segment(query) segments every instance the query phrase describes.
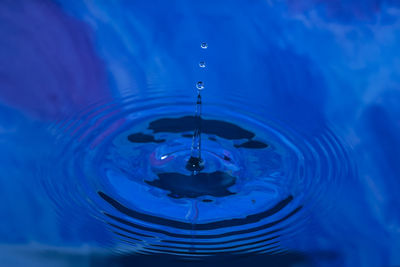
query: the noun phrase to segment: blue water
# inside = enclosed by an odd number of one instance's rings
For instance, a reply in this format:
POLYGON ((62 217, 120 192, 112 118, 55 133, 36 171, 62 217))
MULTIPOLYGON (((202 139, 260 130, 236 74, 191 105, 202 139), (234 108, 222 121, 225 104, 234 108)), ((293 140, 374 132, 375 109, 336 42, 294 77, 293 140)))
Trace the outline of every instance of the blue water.
POLYGON ((400 4, 391 0, 283 1, 268 0, 140 1, 21 1, 0 2, 0 249, 0 266, 251 266, 400 266, 400 202, 399 198, 400 118, 400 4), (202 126, 201 144, 204 167, 196 177, 185 166, 192 152, 195 108, 198 81, 202 81, 202 126), (201 49, 202 42, 207 42, 207 49, 201 49))

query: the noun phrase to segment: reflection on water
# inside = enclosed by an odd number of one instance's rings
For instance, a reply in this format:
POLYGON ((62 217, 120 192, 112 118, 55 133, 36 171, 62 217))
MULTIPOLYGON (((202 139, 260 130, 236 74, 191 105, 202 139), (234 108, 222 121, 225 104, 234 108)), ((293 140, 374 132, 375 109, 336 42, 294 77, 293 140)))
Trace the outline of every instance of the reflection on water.
POLYGON ((240 266, 250 263, 261 266, 391 266, 400 264, 398 176, 400 172, 397 162, 400 157, 400 55, 398 51, 400 26, 400 5, 392 1, 293 1, 150 1, 137 1, 90 3, 82 1, 47 1, 3 1, 0 5, 0 191, 2 222, 0 228, 0 261, 7 266, 116 266, 173 264, 177 265, 240 266), (197 93, 192 83, 200 80, 206 82, 207 89, 202 91, 201 158, 204 164, 196 175, 187 168, 196 125, 193 109, 197 93))

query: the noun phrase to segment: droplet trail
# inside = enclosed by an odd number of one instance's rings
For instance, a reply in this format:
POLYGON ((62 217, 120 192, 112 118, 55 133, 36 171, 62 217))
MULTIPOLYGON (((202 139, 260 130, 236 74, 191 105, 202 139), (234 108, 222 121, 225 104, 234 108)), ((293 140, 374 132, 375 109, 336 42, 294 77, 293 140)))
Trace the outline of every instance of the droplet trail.
POLYGON ((196 88, 199 90, 203 90, 204 88, 204 82, 200 81, 198 83, 197 81, 196 88))

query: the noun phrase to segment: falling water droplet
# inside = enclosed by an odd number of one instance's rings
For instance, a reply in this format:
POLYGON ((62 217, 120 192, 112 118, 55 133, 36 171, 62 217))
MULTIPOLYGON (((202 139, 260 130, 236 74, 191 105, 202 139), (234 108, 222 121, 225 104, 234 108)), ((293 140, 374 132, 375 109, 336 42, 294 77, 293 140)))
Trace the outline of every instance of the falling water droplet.
POLYGON ((206 49, 208 48, 208 44, 204 42, 202 43, 201 44, 201 48, 206 49))
POLYGON ((206 66, 205 62, 204 61, 200 61, 199 64, 200 69, 201 68, 205 68, 206 66))
POLYGON ((204 83, 202 81, 198 81, 200 82, 197 82, 196 86, 198 90, 203 90, 204 88, 204 83))

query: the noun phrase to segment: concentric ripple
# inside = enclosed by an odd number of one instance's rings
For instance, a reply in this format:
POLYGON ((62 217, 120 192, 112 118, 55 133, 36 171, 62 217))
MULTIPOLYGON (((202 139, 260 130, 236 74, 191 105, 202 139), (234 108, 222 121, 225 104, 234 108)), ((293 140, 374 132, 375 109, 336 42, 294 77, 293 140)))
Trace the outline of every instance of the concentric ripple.
POLYGON ((225 105, 208 105, 204 110, 202 144, 205 167, 200 176, 193 176, 184 166, 190 155, 193 104, 189 102, 176 102, 177 97, 154 98, 145 100, 132 96, 109 103, 100 103, 89 107, 80 113, 52 126, 51 130, 56 144, 51 154, 52 161, 46 168, 42 183, 55 204, 58 213, 62 214, 67 206, 94 218, 105 224, 114 236, 112 244, 107 244, 117 251, 151 254, 162 253, 190 257, 198 257, 225 254, 258 253, 280 253, 288 248, 284 245, 307 222, 310 211, 318 205, 327 189, 338 188, 341 180, 352 175, 352 166, 346 151, 337 137, 326 127, 311 137, 303 136, 287 127, 283 127, 275 122, 257 119, 253 114, 236 112, 237 107, 225 105))

